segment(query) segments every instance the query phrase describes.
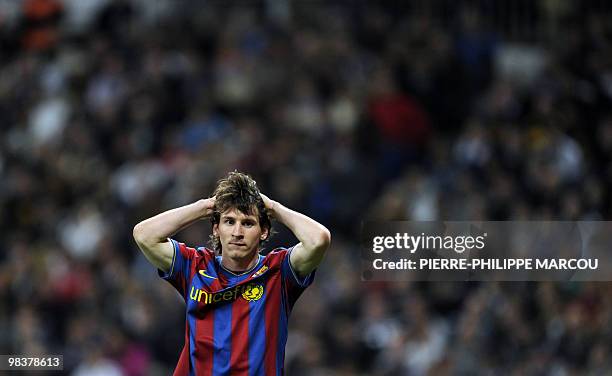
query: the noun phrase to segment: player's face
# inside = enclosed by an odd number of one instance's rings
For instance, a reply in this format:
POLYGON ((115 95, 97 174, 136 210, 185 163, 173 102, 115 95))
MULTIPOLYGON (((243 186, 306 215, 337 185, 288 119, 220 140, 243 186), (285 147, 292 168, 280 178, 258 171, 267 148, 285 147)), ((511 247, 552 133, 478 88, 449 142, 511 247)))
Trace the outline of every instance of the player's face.
POLYGON ((266 239, 268 234, 268 229, 263 229, 260 225, 258 217, 254 215, 248 215, 243 213, 237 209, 230 209, 220 215, 220 222, 212 227, 214 235, 219 237, 222 248, 223 255, 237 260, 251 258, 256 254, 259 248, 259 242, 266 239))

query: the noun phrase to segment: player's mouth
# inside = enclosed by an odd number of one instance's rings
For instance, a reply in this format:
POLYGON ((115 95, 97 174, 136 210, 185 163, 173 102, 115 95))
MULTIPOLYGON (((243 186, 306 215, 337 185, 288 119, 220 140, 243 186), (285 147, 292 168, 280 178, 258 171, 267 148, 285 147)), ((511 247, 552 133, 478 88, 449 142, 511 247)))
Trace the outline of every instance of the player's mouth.
POLYGON ((231 242, 229 244, 237 246, 246 246, 246 244, 245 243, 231 242))

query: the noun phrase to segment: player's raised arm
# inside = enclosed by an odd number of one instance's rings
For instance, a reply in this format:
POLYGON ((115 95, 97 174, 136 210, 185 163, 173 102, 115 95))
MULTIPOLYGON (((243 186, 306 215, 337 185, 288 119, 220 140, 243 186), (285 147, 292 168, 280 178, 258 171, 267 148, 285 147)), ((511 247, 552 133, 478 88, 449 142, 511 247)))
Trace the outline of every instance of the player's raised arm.
POLYGON ((271 215, 290 229, 300 242, 293 249, 290 256, 290 262, 292 267, 300 277, 304 277, 314 270, 318 266, 322 260, 326 251, 329 247, 331 240, 331 235, 329 231, 326 227, 305 215, 290 209, 262 194, 263 199, 267 209, 271 215))
POLYGON ((149 261, 159 269, 168 272, 172 264, 174 250, 172 245, 168 240, 169 237, 198 220, 208 217, 212 214, 215 200, 214 198, 202 199, 194 203, 166 211, 139 223, 133 228, 133 236, 138 246, 149 261))

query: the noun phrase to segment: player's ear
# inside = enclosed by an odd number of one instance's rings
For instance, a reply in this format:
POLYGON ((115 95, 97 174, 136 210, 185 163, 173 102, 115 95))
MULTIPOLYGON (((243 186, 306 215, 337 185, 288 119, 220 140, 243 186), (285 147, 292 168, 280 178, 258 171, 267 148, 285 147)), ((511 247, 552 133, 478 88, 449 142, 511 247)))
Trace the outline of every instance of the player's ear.
POLYGON ((214 236, 219 236, 218 231, 218 223, 214 223, 212 227, 212 231, 214 236))
POLYGON ((263 241, 267 239, 269 235, 269 228, 263 226, 262 231, 260 238, 263 241))

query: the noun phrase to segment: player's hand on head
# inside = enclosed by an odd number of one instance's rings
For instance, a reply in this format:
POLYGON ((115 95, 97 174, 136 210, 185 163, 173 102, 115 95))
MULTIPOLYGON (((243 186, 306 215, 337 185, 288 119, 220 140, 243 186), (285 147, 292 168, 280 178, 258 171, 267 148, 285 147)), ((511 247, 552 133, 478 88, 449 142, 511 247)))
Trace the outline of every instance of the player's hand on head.
POLYGON ((212 197, 204 199, 203 201, 204 203, 204 212, 202 218, 208 218, 212 216, 213 215, 216 197, 212 195, 212 197))
POLYGON ((260 193, 260 195, 262 198, 264 202, 265 207, 269 212, 273 212, 276 202, 270 199, 269 197, 262 193, 260 193))

